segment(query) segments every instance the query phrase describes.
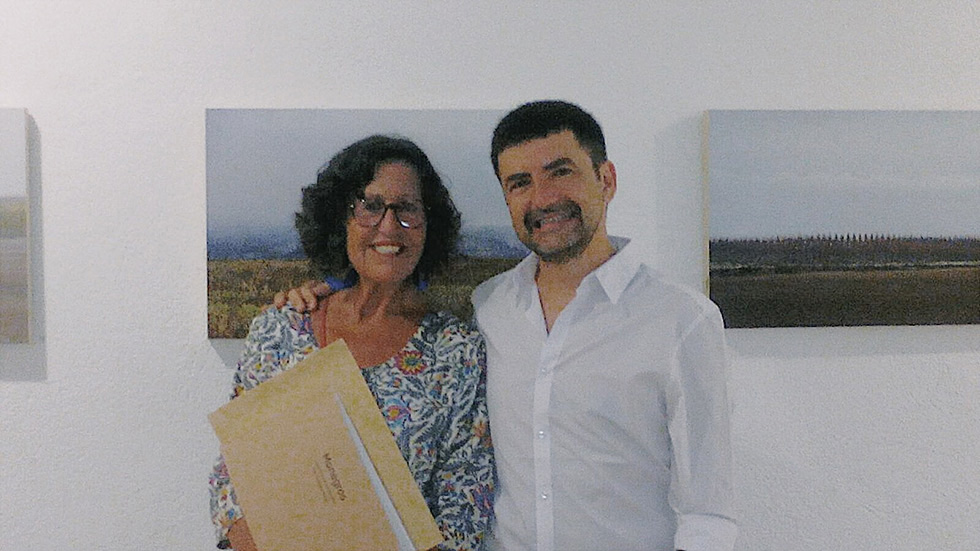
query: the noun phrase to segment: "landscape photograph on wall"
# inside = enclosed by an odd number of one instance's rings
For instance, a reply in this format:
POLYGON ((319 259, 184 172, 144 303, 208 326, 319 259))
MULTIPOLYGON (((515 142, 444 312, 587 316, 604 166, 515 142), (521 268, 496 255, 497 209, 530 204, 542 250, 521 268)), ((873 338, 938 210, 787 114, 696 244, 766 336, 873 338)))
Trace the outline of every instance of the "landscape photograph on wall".
POLYGON ((245 338, 250 320, 280 291, 317 277, 305 258, 294 225, 294 214, 299 210, 302 188, 315 182, 318 170, 347 145, 376 133, 410 138, 424 150, 442 178, 462 216, 461 236, 451 268, 429 281, 426 294, 433 308, 450 310, 467 319, 471 316, 469 296, 476 284, 516 264, 527 252, 510 227, 510 218, 490 162, 490 136, 503 111, 484 110, 312 109, 207 109, 206 118, 208 302, 208 333, 210 338, 245 338))
POLYGON ((721 310, 728 328, 896 325, 955 325, 980 323, 980 112, 928 111, 790 111, 713 110, 706 113, 703 138, 709 206, 708 229, 709 295, 721 310))
POLYGON ((26 115, 23 109, 0 109, 0 343, 26 343, 30 341, 30 317, 29 250, 27 178, 26 115))

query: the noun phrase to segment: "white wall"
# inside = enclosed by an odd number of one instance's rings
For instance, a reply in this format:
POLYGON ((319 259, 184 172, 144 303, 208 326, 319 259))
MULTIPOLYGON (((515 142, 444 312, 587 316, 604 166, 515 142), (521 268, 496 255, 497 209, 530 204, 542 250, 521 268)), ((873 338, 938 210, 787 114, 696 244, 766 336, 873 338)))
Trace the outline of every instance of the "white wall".
MULTIPOLYGON (((206 473, 218 447, 204 416, 225 401, 230 374, 204 336, 206 312, 204 108, 212 107, 508 108, 528 99, 562 96, 594 111, 606 129, 621 181, 610 222, 616 232, 633 234, 651 261, 694 286, 703 278, 698 119, 703 109, 980 109, 980 19, 973 2, 668 2, 646 3, 573 2, 381 3, 252 1, 50 2, 0 0, 0 107, 26 107, 38 130, 43 207, 47 358, 42 382, 0 381, 0 549, 7 551, 70 549, 209 549, 213 544, 207 510, 206 473)), ((742 530, 738 549, 980 549, 980 406, 980 327, 733 331, 734 436, 742 530)))

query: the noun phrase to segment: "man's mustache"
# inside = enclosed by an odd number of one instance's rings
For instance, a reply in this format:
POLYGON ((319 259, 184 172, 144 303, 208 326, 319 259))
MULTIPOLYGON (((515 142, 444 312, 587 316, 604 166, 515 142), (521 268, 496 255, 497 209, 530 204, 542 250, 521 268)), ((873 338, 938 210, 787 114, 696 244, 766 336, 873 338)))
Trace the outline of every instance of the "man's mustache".
POLYGON ((569 219, 577 218, 581 220, 582 211, 581 207, 573 201, 569 200, 564 200, 552 204, 543 208, 531 210, 526 213, 523 218, 523 222, 528 232, 532 232, 540 227, 541 221, 556 214, 564 218, 569 219))

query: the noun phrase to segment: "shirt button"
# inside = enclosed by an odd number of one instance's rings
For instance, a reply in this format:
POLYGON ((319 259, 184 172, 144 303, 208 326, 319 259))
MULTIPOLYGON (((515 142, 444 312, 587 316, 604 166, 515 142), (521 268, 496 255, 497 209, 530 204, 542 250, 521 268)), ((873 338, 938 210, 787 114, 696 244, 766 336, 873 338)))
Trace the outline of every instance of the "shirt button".
POLYGON ((540 368, 540 372, 542 373, 546 373, 548 372, 548 368, 543 366, 543 367, 540 368))
POLYGON ((545 438, 545 431, 543 430, 539 430, 537 433, 538 438, 541 439, 545 438))
POLYGON ((545 493, 542 493, 540 497, 541 497, 542 500, 547 500, 549 496, 545 493))

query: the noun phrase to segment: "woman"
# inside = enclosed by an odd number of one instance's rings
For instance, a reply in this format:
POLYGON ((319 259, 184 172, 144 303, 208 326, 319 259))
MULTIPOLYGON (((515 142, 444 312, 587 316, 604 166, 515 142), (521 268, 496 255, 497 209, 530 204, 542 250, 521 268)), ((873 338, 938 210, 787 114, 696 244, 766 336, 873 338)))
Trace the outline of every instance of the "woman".
MULTIPOLYGON (((428 312, 421 291, 426 277, 447 263, 459 231, 459 214, 428 158, 412 141, 374 135, 354 143, 335 156, 319 173, 316 183, 303 189, 302 208, 295 220, 305 252, 320 273, 342 277, 348 287, 331 295, 314 314, 300 314, 289 307, 268 309, 253 320, 234 379, 232 398, 296 364, 317 348, 343 337, 353 354, 446 541, 438 549, 480 549, 491 518, 494 474, 485 398, 485 348, 480 334, 450 314, 428 312)), ((220 458, 210 479, 211 510, 222 547, 244 551, 255 548, 223 462, 220 458)))

